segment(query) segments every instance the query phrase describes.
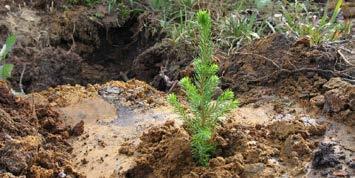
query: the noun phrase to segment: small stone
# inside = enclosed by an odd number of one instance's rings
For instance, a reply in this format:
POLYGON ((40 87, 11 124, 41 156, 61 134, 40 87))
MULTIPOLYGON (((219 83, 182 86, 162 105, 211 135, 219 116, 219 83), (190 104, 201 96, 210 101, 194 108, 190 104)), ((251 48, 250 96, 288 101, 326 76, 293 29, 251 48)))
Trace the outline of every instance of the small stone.
POLYGON ((66 174, 64 172, 60 172, 58 175, 58 177, 62 178, 66 177, 66 174))
POLYGON ((341 79, 342 78, 336 77, 338 78, 331 78, 328 82, 323 85, 324 88, 328 90, 334 89, 337 88, 343 88, 349 85, 350 84, 346 82, 341 79))
POLYGON ((332 89, 334 90, 327 91, 324 96, 325 101, 323 110, 326 112, 334 112, 336 113, 343 110, 346 107, 347 103, 347 99, 345 95, 344 95, 340 89, 332 89))
POLYGON ((132 156, 133 155, 135 150, 134 149, 131 145, 126 145, 122 146, 119 150, 120 155, 121 154, 124 154, 128 156, 132 156))
POLYGON ((317 96, 316 96, 312 98, 311 99, 310 101, 312 105, 314 105, 318 107, 323 107, 323 106, 325 102, 325 100, 324 95, 319 95, 317 96))
POLYGON ((352 99, 349 103, 350 109, 353 111, 355 111, 355 99, 352 99))
POLYGON ((209 166, 214 167, 218 167, 224 165, 226 162, 224 158, 222 157, 218 157, 211 159, 209 162, 209 166))
POLYGON ((355 162, 351 161, 353 162, 350 162, 349 167, 353 169, 355 169, 355 162))
POLYGON ((330 174, 330 171, 329 170, 325 170, 321 172, 321 176, 324 176, 325 177, 330 174))
POLYGON ((5 7, 9 12, 11 9, 12 8, 8 5, 5 5, 5 7))
POLYGON ((81 121, 75 125, 72 129, 71 131, 71 135, 75 136, 79 136, 83 134, 84 132, 84 121, 81 121))
POLYGON ((88 162, 85 158, 81 160, 81 163, 84 165, 88 163, 89 161, 88 162))
POLYGON ((346 171, 342 170, 337 170, 339 171, 334 171, 333 174, 335 176, 344 177, 348 176, 348 173, 346 171))

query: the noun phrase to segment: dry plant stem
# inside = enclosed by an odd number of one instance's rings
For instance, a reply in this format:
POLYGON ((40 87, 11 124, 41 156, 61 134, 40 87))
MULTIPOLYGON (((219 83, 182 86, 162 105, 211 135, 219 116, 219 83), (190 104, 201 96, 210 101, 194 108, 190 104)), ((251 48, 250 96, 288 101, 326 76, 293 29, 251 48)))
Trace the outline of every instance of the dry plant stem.
POLYGON ((239 52, 235 52, 235 54, 247 55, 251 55, 259 57, 264 59, 270 62, 271 63, 276 67, 281 70, 282 68, 272 60, 271 59, 261 55, 253 53, 249 53, 239 52))
POLYGON ((355 52, 351 51, 351 50, 344 47, 339 47, 339 49, 343 50, 351 54, 355 54, 355 52))
POLYGON ((351 66, 354 66, 345 56, 340 50, 337 50, 338 54, 341 56, 345 63, 351 66))
POLYGON ((262 82, 266 80, 267 80, 273 76, 278 76, 282 74, 288 74, 288 75, 297 73, 306 72, 315 72, 323 74, 329 74, 335 77, 342 77, 342 78, 350 80, 350 81, 355 80, 355 77, 348 75, 341 71, 339 72, 330 70, 326 70, 313 68, 303 68, 291 70, 280 67, 276 62, 271 59, 264 56, 258 54, 250 53, 236 52, 235 54, 247 55, 251 55, 259 57, 264 59, 274 65, 278 70, 274 72, 269 75, 265 76, 255 80, 251 80, 251 82, 262 82))
POLYGON ((23 67, 23 69, 21 73, 20 78, 19 85, 21 93, 24 94, 23 85, 22 83, 24 74, 26 69, 26 64, 24 64, 23 67))
POLYGON ((67 53, 67 54, 71 53, 71 51, 75 48, 76 44, 75 42, 74 35, 76 30, 76 26, 74 22, 73 29, 73 31, 71 35, 72 41, 73 43, 71 47, 67 53))

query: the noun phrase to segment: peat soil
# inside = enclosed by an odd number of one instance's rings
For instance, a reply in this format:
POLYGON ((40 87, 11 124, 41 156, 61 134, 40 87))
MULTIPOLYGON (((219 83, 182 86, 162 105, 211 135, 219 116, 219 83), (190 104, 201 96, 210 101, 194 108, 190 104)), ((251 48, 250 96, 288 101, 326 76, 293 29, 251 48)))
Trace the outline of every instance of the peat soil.
POLYGON ((241 106, 224 119, 215 138, 219 146, 208 167, 199 167, 193 161, 189 144, 189 136, 175 115, 165 101, 166 93, 173 91, 181 93, 178 81, 182 76, 193 76, 191 61, 197 56, 197 48, 187 44, 174 45, 163 39, 164 34, 151 31, 155 25, 151 12, 126 15, 122 12, 108 13, 106 5, 98 4, 92 7, 69 5, 61 1, 52 2, 40 0, 25 4, 19 1, 0 1, 0 42, 4 41, 8 33, 14 33, 19 39, 8 61, 16 65, 10 83, 0 82, 0 177, 26 176, 31 177, 226 177, 355 177, 355 150, 354 146, 355 104, 354 67, 346 61, 335 47, 328 45, 310 47, 306 41, 290 39, 280 34, 274 34, 256 41, 229 56, 217 50, 214 59, 220 65, 221 89, 231 88, 239 98, 241 106), (14 96, 9 88, 19 91, 22 86, 28 95, 14 96))

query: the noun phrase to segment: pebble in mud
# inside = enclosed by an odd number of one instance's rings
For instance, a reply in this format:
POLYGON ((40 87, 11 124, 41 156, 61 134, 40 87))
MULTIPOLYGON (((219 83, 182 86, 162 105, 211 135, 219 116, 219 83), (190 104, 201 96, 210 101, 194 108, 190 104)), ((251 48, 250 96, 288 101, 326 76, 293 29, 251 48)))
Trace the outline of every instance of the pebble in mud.
POLYGON ((355 169, 355 162, 353 161, 351 161, 349 165, 350 168, 355 169))
POLYGON ((84 121, 81 120, 81 121, 74 126, 71 131, 71 134, 74 136, 79 136, 83 134, 84 132, 84 121))

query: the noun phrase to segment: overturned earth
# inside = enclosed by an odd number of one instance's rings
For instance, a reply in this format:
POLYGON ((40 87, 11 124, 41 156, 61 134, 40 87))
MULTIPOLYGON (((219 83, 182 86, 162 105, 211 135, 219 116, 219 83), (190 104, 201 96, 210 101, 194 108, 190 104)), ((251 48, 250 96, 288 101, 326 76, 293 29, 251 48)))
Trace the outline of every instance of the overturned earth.
POLYGON ((189 44, 175 45, 164 39, 164 33, 150 31, 156 24, 149 13, 135 14, 127 17, 109 14, 106 7, 99 4, 92 9, 84 6, 76 8, 61 9, 62 1, 57 1, 52 7, 48 1, 34 1, 19 9, 15 1, 3 1, 0 8, 0 42, 4 42, 6 34, 13 33, 18 37, 18 41, 8 61, 16 65, 10 82, 0 82, 0 177, 167 177, 328 177, 353 177, 355 165, 354 142, 355 104, 354 69, 343 61, 335 48, 328 46, 311 47, 281 34, 274 34, 256 41, 229 55, 217 50, 213 58, 220 66, 221 89, 232 88, 242 104, 222 121, 214 139, 218 144, 218 149, 207 167, 197 166, 192 157, 189 143, 190 139, 181 122, 164 99, 169 92, 182 93, 177 81, 184 76, 193 76, 192 61, 198 54, 197 48, 189 44), (104 18, 93 18, 93 12, 101 12, 104 18), (27 95, 13 95, 22 88, 27 95), (11 11, 5 8, 5 4, 11 6, 11 11), (57 9, 49 14, 49 8, 57 9))

